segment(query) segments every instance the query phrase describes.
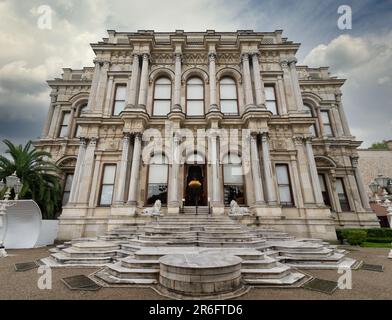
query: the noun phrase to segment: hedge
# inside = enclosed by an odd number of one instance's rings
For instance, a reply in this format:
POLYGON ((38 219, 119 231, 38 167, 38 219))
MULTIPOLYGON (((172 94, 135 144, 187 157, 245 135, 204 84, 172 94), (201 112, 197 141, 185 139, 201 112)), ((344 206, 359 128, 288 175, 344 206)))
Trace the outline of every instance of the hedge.
POLYGON ((348 228, 346 229, 336 229, 337 238, 341 241, 346 240, 351 244, 361 244, 362 242, 385 243, 392 243, 392 229, 386 228, 372 228, 366 229, 362 228, 348 228))

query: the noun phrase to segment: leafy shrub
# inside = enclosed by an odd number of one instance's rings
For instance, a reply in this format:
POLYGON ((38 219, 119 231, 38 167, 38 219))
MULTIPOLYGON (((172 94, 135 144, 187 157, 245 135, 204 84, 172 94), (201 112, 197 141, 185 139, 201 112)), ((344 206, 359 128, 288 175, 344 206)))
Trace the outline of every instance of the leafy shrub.
POLYGON ((388 228, 370 228, 372 229, 367 229, 367 235, 368 237, 381 238, 392 238, 392 229, 388 228))
POLYGON ((347 233, 347 240, 350 245, 359 245, 364 242, 366 241, 367 234, 366 230, 351 230, 351 231, 347 233))
POLYGON ((366 240, 366 242, 379 243, 392 243, 392 237, 367 237, 366 240))

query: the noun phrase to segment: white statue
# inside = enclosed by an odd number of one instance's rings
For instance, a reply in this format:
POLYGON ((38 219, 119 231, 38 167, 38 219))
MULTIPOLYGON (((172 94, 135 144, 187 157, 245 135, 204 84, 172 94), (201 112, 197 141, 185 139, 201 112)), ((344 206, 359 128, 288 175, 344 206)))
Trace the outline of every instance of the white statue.
POLYGON ((161 207, 161 202, 160 200, 156 200, 152 208, 146 208, 142 211, 142 215, 153 216, 158 216, 162 214, 160 213, 161 207))
POLYGON ((238 216, 249 215, 249 212, 248 208, 244 207, 240 207, 236 201, 234 200, 233 199, 230 203, 230 208, 229 215, 236 216, 238 216))

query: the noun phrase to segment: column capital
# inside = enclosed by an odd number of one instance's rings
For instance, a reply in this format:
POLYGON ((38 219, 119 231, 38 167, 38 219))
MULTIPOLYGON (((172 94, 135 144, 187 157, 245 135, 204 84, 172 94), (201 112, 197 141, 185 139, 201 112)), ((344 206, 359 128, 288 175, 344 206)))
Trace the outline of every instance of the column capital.
POLYGON ((208 55, 209 61, 215 61, 217 58, 217 56, 216 52, 209 52, 208 55))
POLYGON ((298 61, 297 61, 296 57, 292 57, 288 59, 288 65, 291 67, 296 65, 298 61))
POLYGON ((296 135, 292 137, 292 138, 294 142, 294 144, 298 146, 303 145, 303 144, 305 141, 305 137, 301 135, 296 135))
POLYGON ((85 137, 81 137, 79 138, 80 142, 80 145, 86 147, 89 139, 85 137))
POLYGON ((283 58, 280 62, 281 67, 284 69, 284 68, 288 68, 289 62, 288 60, 284 59, 283 58))
POLYGON ((357 168, 358 166, 359 160, 359 156, 351 156, 350 159, 351 159, 351 163, 353 168, 357 168))
POLYGON ((178 61, 182 62, 183 60, 183 54, 180 52, 175 52, 173 55, 175 61, 178 61))
POLYGON ((340 93, 335 93, 335 99, 339 104, 341 101, 342 97, 342 93, 338 92, 340 93))
POLYGON ((261 56, 261 53, 258 51, 253 51, 248 54, 251 56, 253 57, 251 58, 256 57, 257 57, 257 58, 261 56))
POLYGON ((130 141, 131 137, 131 133, 127 132, 126 131, 123 135, 123 140, 126 141, 126 140, 130 141))
POLYGON ((244 61, 248 61, 249 59, 249 53, 245 52, 241 53, 241 60, 244 61))
POLYGON ((143 53, 142 56, 143 61, 150 60, 151 56, 150 53, 143 53))
POLYGON ((262 142, 265 142, 269 140, 269 133, 267 132, 262 132, 261 134, 261 138, 262 142))
POLYGON ((99 138, 97 137, 91 137, 89 140, 89 145, 96 146, 98 142, 99 138))

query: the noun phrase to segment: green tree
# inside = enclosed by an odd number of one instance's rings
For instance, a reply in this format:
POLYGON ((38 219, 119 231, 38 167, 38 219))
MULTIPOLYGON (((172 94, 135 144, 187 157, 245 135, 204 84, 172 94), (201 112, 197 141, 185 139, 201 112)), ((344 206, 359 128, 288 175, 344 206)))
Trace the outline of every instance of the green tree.
POLYGON ((21 145, 15 145, 8 140, 2 140, 7 147, 6 153, 10 155, 7 157, 0 155, 0 179, 5 182, 5 178, 15 172, 20 179, 23 185, 19 195, 19 199, 32 199, 37 202, 41 210, 43 217, 47 219, 55 218, 56 213, 60 211, 62 191, 59 175, 59 169, 54 163, 50 161, 51 155, 47 152, 38 150, 33 147, 30 140, 24 147, 21 145))
POLYGON ((387 144, 385 140, 384 140, 381 142, 374 143, 371 145, 371 149, 388 149, 387 144))

